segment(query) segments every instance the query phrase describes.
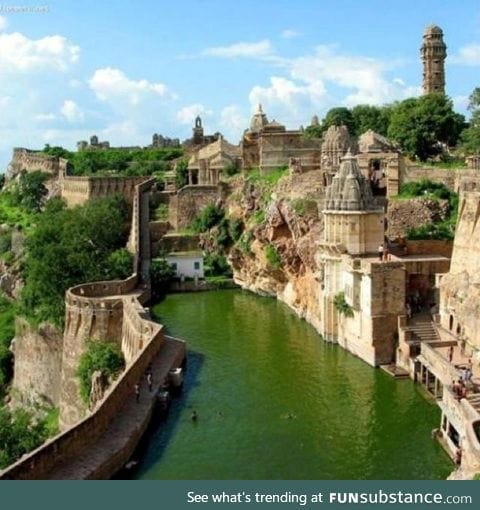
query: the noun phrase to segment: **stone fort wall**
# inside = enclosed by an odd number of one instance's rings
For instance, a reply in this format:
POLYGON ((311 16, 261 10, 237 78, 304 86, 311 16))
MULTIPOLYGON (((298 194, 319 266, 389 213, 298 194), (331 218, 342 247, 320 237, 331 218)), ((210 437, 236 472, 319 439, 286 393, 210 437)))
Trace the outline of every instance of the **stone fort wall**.
POLYGON ((148 311, 142 305, 149 293, 148 283, 142 282, 138 272, 144 253, 142 234, 149 227, 142 224, 148 216, 143 209, 149 204, 144 195, 155 180, 151 179, 135 186, 131 238, 129 247, 136 252, 135 273, 129 278, 122 281, 88 283, 71 288, 66 292, 66 324, 63 338, 60 407, 60 420, 62 432, 2 472, 0 479, 43 479, 56 466, 76 456, 102 435, 120 411, 124 404, 134 393, 134 386, 144 374, 147 367, 159 352, 165 341, 163 326, 151 321, 148 311), (117 342, 123 351, 126 361, 126 369, 111 386, 93 410, 88 411, 80 401, 75 374, 79 359, 85 349, 86 340, 97 337, 117 342))
POLYGON ((221 192, 218 186, 213 186, 193 185, 191 186, 186 186, 180 189, 177 194, 170 197, 169 210, 169 222, 175 230, 180 230, 189 227, 201 209, 210 203, 215 203, 221 196, 221 192))
POLYGON ((53 176, 58 176, 67 171, 68 160, 61 158, 49 155, 39 151, 30 150, 25 148, 14 148, 11 162, 9 166, 10 173, 15 174, 23 170, 30 172, 38 170, 51 174, 53 176))

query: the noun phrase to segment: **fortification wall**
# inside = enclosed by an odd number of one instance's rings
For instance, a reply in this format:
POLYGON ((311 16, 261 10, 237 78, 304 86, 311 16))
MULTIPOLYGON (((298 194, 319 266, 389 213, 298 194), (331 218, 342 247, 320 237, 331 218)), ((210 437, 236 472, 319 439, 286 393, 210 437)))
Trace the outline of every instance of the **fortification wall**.
POLYGON ((135 356, 125 370, 107 391, 103 399, 91 414, 67 430, 48 441, 43 445, 21 459, 1 473, 0 479, 45 479, 53 468, 83 452, 104 433, 111 422, 123 407, 126 399, 131 399, 134 394, 134 386, 144 374, 148 366, 159 352, 165 340, 162 326, 151 322, 147 325, 151 330, 151 335, 143 347, 135 356))
POLYGON ((62 354, 63 333, 50 324, 43 324, 36 328, 32 326, 24 319, 16 316, 14 346, 15 366, 12 393, 15 403, 19 402, 25 405, 29 406, 39 402, 54 406, 58 406, 60 398, 60 381, 62 354), (39 366, 45 368, 39 371, 39 366))
POLYGON ((24 148, 14 148, 12 159, 9 166, 9 175, 12 177, 24 170, 28 172, 32 172, 38 170, 51 174, 53 176, 58 176, 67 171, 68 160, 61 158, 48 155, 40 151, 34 151, 24 148))
POLYGON ((458 193, 462 179, 472 179, 480 177, 480 171, 476 169, 464 168, 459 168, 445 169, 433 167, 425 167, 414 165, 405 165, 401 171, 401 182, 404 183, 428 179, 434 182, 443 183, 449 188, 458 193))
POLYGON ((95 177, 73 176, 63 175, 61 178, 61 195, 69 207, 77 205, 81 205, 92 199, 101 198, 117 194, 121 194, 128 203, 132 203, 136 186, 145 181, 145 177, 95 177))

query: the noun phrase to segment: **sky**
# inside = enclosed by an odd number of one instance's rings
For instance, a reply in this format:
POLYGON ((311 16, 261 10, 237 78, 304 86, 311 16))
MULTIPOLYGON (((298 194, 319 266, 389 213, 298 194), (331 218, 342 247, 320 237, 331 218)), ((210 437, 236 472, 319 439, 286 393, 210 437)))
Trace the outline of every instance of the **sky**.
POLYGON ((78 140, 84 140, 95 134, 114 145, 149 145, 153 132, 182 139, 190 137, 195 115, 201 115, 206 133, 220 131, 232 142, 237 143, 259 102, 270 120, 275 119, 290 128, 308 125, 314 113, 321 118, 332 106, 352 106, 356 104, 383 104, 421 94, 421 69, 419 51, 425 26, 433 23, 442 27, 448 50, 446 65, 446 88, 458 111, 467 115, 468 96, 480 82, 480 2, 472 0, 118 0, 114 2, 55 0, 26 1, 4 0, 0 5, 0 172, 7 167, 13 147, 42 148, 46 143, 74 149, 78 140))

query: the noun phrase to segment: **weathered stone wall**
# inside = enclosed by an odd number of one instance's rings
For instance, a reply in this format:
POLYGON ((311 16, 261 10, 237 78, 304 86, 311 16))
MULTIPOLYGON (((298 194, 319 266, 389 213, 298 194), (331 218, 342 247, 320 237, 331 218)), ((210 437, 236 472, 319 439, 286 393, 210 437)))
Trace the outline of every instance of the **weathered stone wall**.
POLYGON ((409 229, 444 220, 448 217, 449 205, 447 200, 435 200, 418 197, 420 198, 390 200, 388 204, 386 219, 387 219, 387 234, 390 239, 402 238, 406 236, 409 229))
POLYGON ((14 148, 12 159, 9 166, 8 173, 8 177, 13 177, 23 170, 30 172, 38 170, 48 173, 55 177, 62 175, 67 169, 68 162, 66 159, 52 156, 50 156, 40 151, 34 151, 24 148, 14 148))
POLYGON ((450 259, 452 254, 453 246, 453 241, 445 240, 406 240, 405 244, 406 248, 406 255, 440 255, 450 259))
POLYGON ((464 168, 458 168, 446 169, 431 167, 425 167, 409 164, 411 165, 406 164, 401 171, 401 182, 404 183, 427 179, 436 182, 445 184, 449 188, 456 192, 459 191, 461 181, 466 178, 469 179, 479 177, 479 170, 464 168))
POLYGON ((58 406, 60 398, 60 381, 63 339, 63 333, 50 324, 42 324, 36 328, 32 326, 23 318, 16 317, 16 331, 13 345, 15 360, 15 365, 12 396, 15 402, 19 402, 28 406, 38 402, 42 402, 54 406, 58 406))
POLYGON ((163 327, 151 321, 148 325, 152 332, 148 342, 144 346, 142 350, 138 352, 132 362, 108 390, 102 400, 91 414, 72 427, 48 441, 43 445, 21 459, 1 473, 0 479, 45 479, 54 467, 83 452, 92 443, 102 435, 124 405, 126 399, 131 399, 134 392, 134 386, 141 378, 154 357, 158 354, 164 342, 163 327))
POLYGON ((177 196, 170 202, 169 209, 169 222, 176 230, 180 230, 189 227, 202 208, 211 203, 215 203, 221 196, 221 191, 219 187, 215 186, 186 186, 179 190, 177 196))
POLYGON ((117 194, 122 195, 128 203, 132 203, 134 194, 135 186, 145 181, 145 177, 96 177, 70 176, 66 175, 61 178, 61 196, 66 201, 68 206, 81 205, 92 199, 101 198, 117 194))

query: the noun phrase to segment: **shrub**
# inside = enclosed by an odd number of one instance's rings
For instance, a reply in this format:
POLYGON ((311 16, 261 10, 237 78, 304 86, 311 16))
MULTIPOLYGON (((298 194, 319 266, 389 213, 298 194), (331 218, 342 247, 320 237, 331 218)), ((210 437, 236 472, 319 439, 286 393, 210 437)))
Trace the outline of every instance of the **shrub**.
POLYGON ((133 255, 125 248, 121 248, 109 254, 107 261, 108 271, 108 275, 109 279, 113 279, 122 280, 128 278, 133 272, 133 255))
POLYGON ((229 233, 230 237, 234 243, 238 241, 240 238, 242 234, 244 226, 242 220, 236 218, 229 220, 229 233))
POLYGON ((23 455, 33 450, 39 446, 48 438, 52 431, 49 425, 47 417, 34 417, 30 412, 19 408, 12 410, 6 407, 0 408, 0 468, 5 468, 23 455))
POLYGON ((79 380, 80 394, 82 399, 85 403, 89 402, 91 390, 91 379, 94 372, 99 371, 106 377, 115 379, 125 365, 125 361, 122 353, 119 347, 115 344, 110 342, 96 341, 90 341, 87 346, 87 350, 82 355, 80 359, 77 371, 77 376, 79 380))
POLYGON ((352 317, 354 316, 354 312, 352 307, 346 301, 344 292, 340 292, 334 296, 334 306, 337 311, 341 314, 342 314, 346 317, 352 317))
POLYGON ((292 201, 292 206, 296 214, 301 217, 307 214, 318 214, 318 209, 316 201, 312 200, 302 199, 299 198, 292 201))
POLYGON ((161 296, 166 289, 166 284, 172 279, 175 274, 175 272, 166 259, 161 258, 151 260, 150 269, 150 275, 152 291, 153 295, 157 298, 161 296))
POLYGON ((0 235, 0 254, 3 254, 11 250, 12 242, 12 236, 11 232, 10 232, 0 235))
POLYGON ((0 295, 0 389, 2 388, 10 381, 13 374, 13 365, 12 367, 13 356, 10 350, 11 342, 15 334, 15 316, 16 306, 2 295, 0 295))
POLYGON ((250 255, 252 252, 251 248, 251 244, 254 238, 253 234, 249 231, 245 231, 241 236, 238 242, 238 245, 241 251, 246 254, 250 255))
POLYGON ((274 246, 270 244, 265 247, 265 253, 268 264, 272 267, 276 269, 280 268, 281 266, 281 258, 275 246, 274 246))
POLYGON ((238 174, 240 171, 240 167, 238 163, 232 163, 225 168, 224 171, 227 176, 232 176, 238 174))
POLYGON ((155 209, 154 214, 154 219, 157 221, 166 221, 168 218, 169 213, 169 209, 167 204, 159 204, 157 208, 155 209))
POLYGON ((224 254, 212 253, 206 255, 204 263, 205 267, 205 277, 217 276, 221 276, 232 277, 232 271, 224 254))
POLYGON ((218 224, 224 219, 225 215, 224 210, 218 206, 213 204, 209 204, 201 210, 200 214, 195 219, 192 224, 193 230, 197 233, 201 233, 205 232, 209 230, 213 227, 218 224))

